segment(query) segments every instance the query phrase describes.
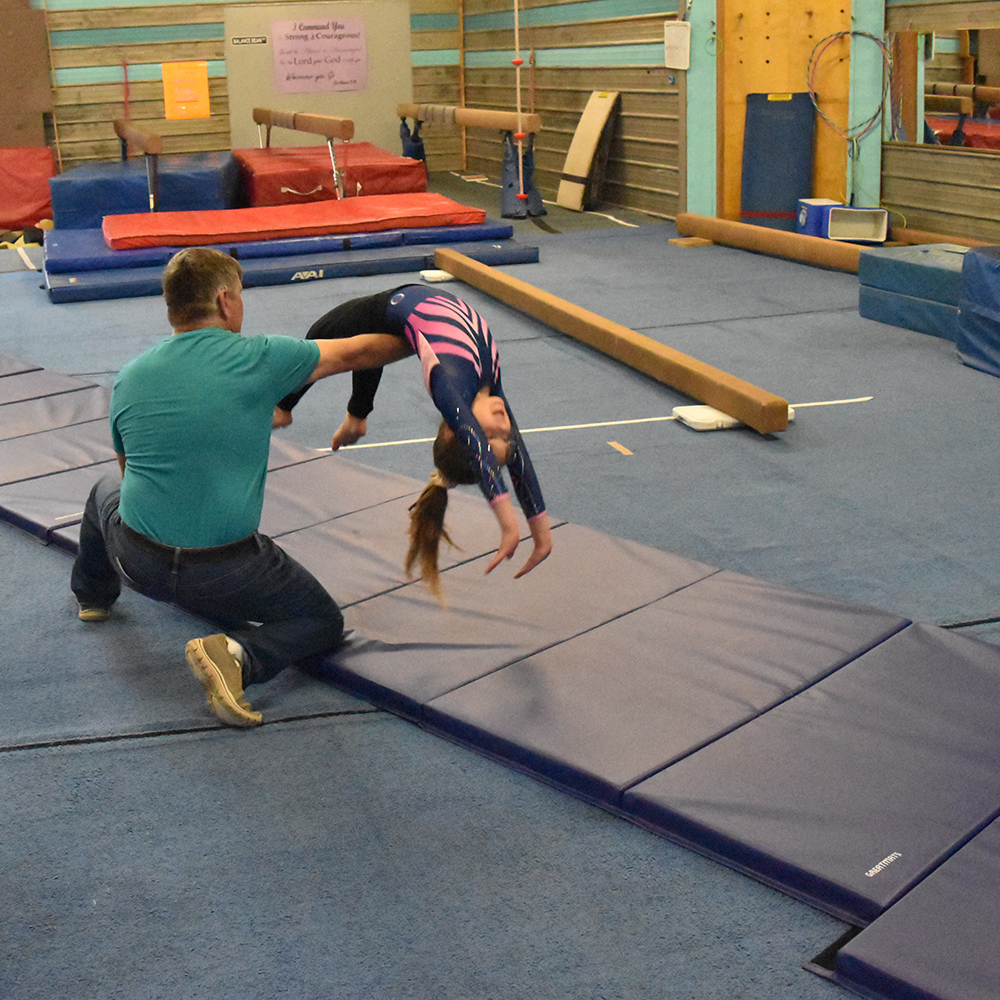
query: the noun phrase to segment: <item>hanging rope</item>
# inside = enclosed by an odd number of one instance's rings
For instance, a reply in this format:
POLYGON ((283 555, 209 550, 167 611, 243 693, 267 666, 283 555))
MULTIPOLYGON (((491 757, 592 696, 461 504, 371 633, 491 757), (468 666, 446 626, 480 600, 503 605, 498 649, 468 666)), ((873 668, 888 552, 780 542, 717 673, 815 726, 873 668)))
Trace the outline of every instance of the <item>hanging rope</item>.
POLYGON ((514 135, 517 144, 518 156, 519 191, 516 197, 521 200, 527 200, 527 195, 524 190, 523 155, 523 141, 527 134, 523 131, 522 114, 521 85, 521 67, 524 61, 520 56, 519 21, 519 0, 514 0, 514 41, 515 57, 512 61, 515 71, 515 83, 517 106, 517 130, 514 135))

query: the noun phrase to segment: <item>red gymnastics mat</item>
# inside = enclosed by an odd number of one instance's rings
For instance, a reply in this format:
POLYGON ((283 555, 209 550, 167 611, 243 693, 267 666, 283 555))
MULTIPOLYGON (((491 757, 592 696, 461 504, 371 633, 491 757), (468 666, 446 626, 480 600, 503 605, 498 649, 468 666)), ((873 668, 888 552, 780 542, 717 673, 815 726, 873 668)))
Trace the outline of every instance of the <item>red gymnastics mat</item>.
MULTIPOLYGON (((329 150, 325 145, 302 147, 274 147, 239 149, 232 152, 240 167, 244 189, 251 207, 313 202, 338 198, 329 150)), ((371 143, 354 142, 335 145, 337 165, 342 174, 345 197, 366 196, 427 191, 427 173, 423 161, 394 154, 371 143)))
POLYGON ((485 221, 486 211, 461 205, 441 195, 424 192, 414 192, 288 205, 197 211, 145 213, 105 216, 102 227, 105 241, 112 250, 137 249, 158 246, 196 246, 260 240, 452 225, 478 225, 485 221))

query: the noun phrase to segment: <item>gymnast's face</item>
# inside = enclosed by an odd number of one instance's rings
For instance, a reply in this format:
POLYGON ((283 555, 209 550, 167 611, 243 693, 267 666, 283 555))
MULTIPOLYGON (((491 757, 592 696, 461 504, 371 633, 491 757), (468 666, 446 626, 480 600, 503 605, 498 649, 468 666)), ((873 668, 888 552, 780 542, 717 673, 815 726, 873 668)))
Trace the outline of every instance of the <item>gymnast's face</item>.
POLYGON ((488 389, 479 391, 472 404, 472 412, 487 438, 497 460, 501 465, 505 465, 508 459, 511 427, 509 416, 502 397, 490 395, 488 389))

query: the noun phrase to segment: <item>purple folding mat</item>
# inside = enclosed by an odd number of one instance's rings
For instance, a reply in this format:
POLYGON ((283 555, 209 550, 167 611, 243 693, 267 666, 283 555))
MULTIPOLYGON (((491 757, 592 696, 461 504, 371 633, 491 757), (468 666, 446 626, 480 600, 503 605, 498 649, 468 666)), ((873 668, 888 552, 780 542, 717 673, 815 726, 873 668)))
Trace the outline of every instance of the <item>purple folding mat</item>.
POLYGON ((642 825, 738 869, 859 927, 869 924, 1000 813, 1000 648, 933 626, 912 624, 802 693, 628 790, 622 802, 627 813, 642 825))

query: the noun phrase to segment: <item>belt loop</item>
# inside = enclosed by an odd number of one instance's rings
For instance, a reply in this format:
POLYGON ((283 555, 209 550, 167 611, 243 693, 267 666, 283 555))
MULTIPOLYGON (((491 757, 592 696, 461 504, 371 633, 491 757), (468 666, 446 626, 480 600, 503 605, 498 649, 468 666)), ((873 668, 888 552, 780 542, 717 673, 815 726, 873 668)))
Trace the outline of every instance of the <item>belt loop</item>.
POLYGON ((173 555, 171 572, 174 577, 178 576, 179 572, 182 553, 183 549, 176 547, 173 550, 173 555))

